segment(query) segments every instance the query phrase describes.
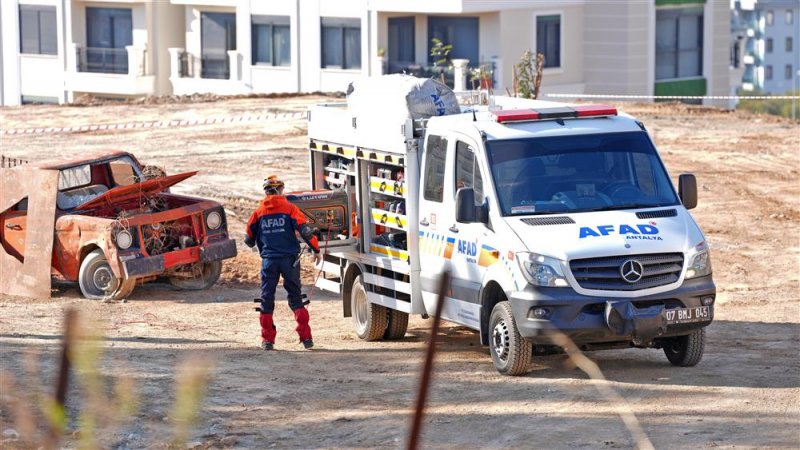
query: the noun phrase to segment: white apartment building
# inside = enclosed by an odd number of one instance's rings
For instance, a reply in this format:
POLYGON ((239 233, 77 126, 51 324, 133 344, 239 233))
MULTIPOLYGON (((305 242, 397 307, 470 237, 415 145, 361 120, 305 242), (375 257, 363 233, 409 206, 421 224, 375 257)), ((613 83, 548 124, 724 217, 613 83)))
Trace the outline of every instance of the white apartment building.
MULTIPOLYGON (((454 46, 449 58, 469 60, 469 67, 483 67, 491 72, 489 84, 499 93, 512 86, 513 66, 527 48, 545 54, 543 93, 650 95, 657 94, 726 95, 729 83, 730 10, 727 2, 707 0, 654 0, 622 2, 613 0, 285 0, 164 0, 160 1, 2 0, 0 9, 2 58, 2 104, 44 100, 66 102, 83 92, 115 97, 202 93, 233 94, 284 92, 343 91, 354 77, 403 72, 426 76, 440 76, 430 53, 434 37, 454 46)), ((452 71, 445 70, 446 79, 452 79, 452 71)))
POLYGON ((800 90, 800 22, 800 0, 752 0, 746 1, 736 0, 734 15, 739 18, 738 22, 739 34, 735 37, 744 43, 742 50, 743 75, 738 80, 742 89, 746 91, 756 90, 778 95, 800 90))

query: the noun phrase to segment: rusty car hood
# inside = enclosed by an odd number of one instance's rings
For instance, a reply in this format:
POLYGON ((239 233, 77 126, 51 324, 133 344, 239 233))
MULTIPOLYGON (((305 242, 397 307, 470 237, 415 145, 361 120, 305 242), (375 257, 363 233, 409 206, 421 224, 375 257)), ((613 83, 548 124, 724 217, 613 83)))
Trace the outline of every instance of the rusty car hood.
POLYGON ((198 173, 197 171, 193 171, 169 176, 151 179, 138 183, 126 186, 120 186, 112 189, 97 197, 82 204, 75 208, 77 210, 86 210, 95 209, 104 206, 108 206, 134 198, 153 195, 166 189, 198 173))

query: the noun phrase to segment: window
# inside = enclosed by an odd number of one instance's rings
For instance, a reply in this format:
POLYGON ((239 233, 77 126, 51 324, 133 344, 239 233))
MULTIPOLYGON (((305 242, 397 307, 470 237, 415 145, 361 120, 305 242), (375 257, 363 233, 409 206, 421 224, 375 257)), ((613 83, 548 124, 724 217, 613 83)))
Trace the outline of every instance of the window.
POLYGON ((91 168, 89 164, 63 169, 59 173, 59 179, 58 190, 64 190, 87 185, 91 182, 91 168))
POLYGON ((456 145, 455 180, 455 191, 461 188, 470 187, 474 188, 476 205, 481 205, 483 202, 483 192, 482 179, 479 168, 474 154, 474 150, 465 143, 458 141, 456 145))
POLYGON ((792 66, 791 64, 787 64, 786 66, 785 64, 785 78, 786 80, 790 80, 792 79, 793 71, 792 66))
POLYGON ((289 17, 277 16, 252 16, 252 65, 291 66, 290 43, 290 32, 289 17))
POLYGON ((25 54, 58 55, 56 9, 54 6, 43 6, 19 5, 19 11, 20 33, 20 53, 25 54))
POLYGON ((791 10, 786 10, 785 15, 785 21, 787 25, 789 25, 793 24, 793 11, 791 10))
POLYGON ((445 45, 449 44, 453 46, 452 50, 448 56, 448 60, 459 59, 468 59, 470 66, 476 67, 480 65, 479 50, 479 17, 452 17, 428 16, 428 47, 427 51, 429 64, 433 64, 437 57, 431 55, 431 50, 433 46, 432 38, 440 39, 445 45))
POLYGON ((548 15, 546 16, 536 16, 536 45, 537 53, 544 53, 544 68, 561 67, 560 56, 560 39, 561 15, 548 15))
POLYGON ((792 37, 787 37, 785 41, 785 51, 788 52, 792 52, 793 50, 793 41, 792 37))
POLYGON ((321 23, 322 57, 321 67, 326 68, 357 69, 361 69, 361 30, 360 19, 344 19, 322 18, 321 23))
POLYGON ((774 13, 772 10, 768 10, 766 13, 766 24, 769 25, 773 25, 774 21, 774 13))
POLYGON ((80 56, 81 71, 103 73, 127 74, 129 70, 128 65, 129 61, 126 47, 133 44, 133 33, 132 10, 128 8, 104 8, 86 7, 86 32, 87 44, 84 55, 80 56))
POLYGON ((424 192, 424 199, 437 202, 443 202, 443 193, 445 166, 447 147, 447 140, 442 137, 434 135, 429 135, 427 143, 425 162, 425 172, 424 179, 425 183, 424 192))
POLYGON ((675 10, 657 10, 656 39, 656 80, 695 77, 702 76, 703 34, 703 15, 701 7, 675 10))
POLYGON ((773 40, 772 38, 768 38, 767 37, 765 46, 766 48, 766 52, 768 53, 772 53, 773 51, 773 40))
POLYGON ((773 76, 773 68, 771 65, 767 65, 766 67, 765 65, 765 79, 768 80, 772 80, 773 76))

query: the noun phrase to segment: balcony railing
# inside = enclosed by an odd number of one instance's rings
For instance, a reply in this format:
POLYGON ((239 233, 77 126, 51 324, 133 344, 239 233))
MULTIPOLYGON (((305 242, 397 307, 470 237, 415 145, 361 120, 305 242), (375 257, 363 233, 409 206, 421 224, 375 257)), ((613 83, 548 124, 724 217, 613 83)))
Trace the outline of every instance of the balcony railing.
POLYGON ((201 78, 214 79, 230 79, 230 60, 227 54, 223 54, 221 55, 206 55, 201 58, 201 78))
POLYGON ((77 53, 76 58, 78 64, 77 68, 79 72, 107 73, 112 74, 127 74, 129 70, 129 59, 127 50, 124 48, 106 48, 82 47, 76 49, 77 53))
MULTIPOLYGON (((422 78, 432 78, 441 81, 443 76, 445 84, 452 87, 454 84, 454 70, 452 66, 433 66, 413 62, 401 61, 388 61, 386 64, 387 73, 404 73, 422 78)), ((480 62, 478 65, 470 64, 470 69, 482 68, 485 74, 491 82, 477 80, 473 80, 471 75, 467 75, 467 89, 476 89, 490 87, 496 85, 496 81, 494 76, 495 70, 495 62, 480 62)))

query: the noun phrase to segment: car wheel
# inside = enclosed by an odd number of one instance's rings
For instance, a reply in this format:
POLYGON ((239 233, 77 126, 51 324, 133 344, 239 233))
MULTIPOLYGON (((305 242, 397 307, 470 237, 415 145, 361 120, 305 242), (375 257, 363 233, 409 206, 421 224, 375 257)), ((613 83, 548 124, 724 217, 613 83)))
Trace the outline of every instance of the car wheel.
POLYGON ((705 329, 701 328, 687 335, 672 338, 666 341, 663 348, 665 354, 670 363, 676 366, 688 367, 697 365, 703 357, 705 344, 705 329))
POLYGON ((367 293, 362 282, 362 278, 360 274, 355 279, 352 286, 351 295, 351 308, 354 327, 359 338, 368 341, 375 341, 382 338, 387 329, 388 315, 388 311, 385 307, 368 302, 367 297, 367 293))
POLYGON ((128 297, 135 287, 135 279, 117 278, 114 274, 102 250, 96 249, 88 254, 84 259, 81 264, 79 272, 79 286, 84 297, 91 299, 108 299, 119 300, 128 297))
POLYGON ((220 277, 222 268, 222 261, 211 261, 213 262, 204 263, 201 272, 200 276, 192 278, 175 277, 169 277, 170 284, 177 289, 186 290, 203 290, 211 288, 217 281, 220 277))
POLYGON ((515 376, 527 373, 532 359, 533 347, 532 343, 524 339, 519 333, 510 305, 508 301, 503 301, 496 304, 492 311, 489 322, 489 344, 491 357, 498 372, 502 374, 515 376))

